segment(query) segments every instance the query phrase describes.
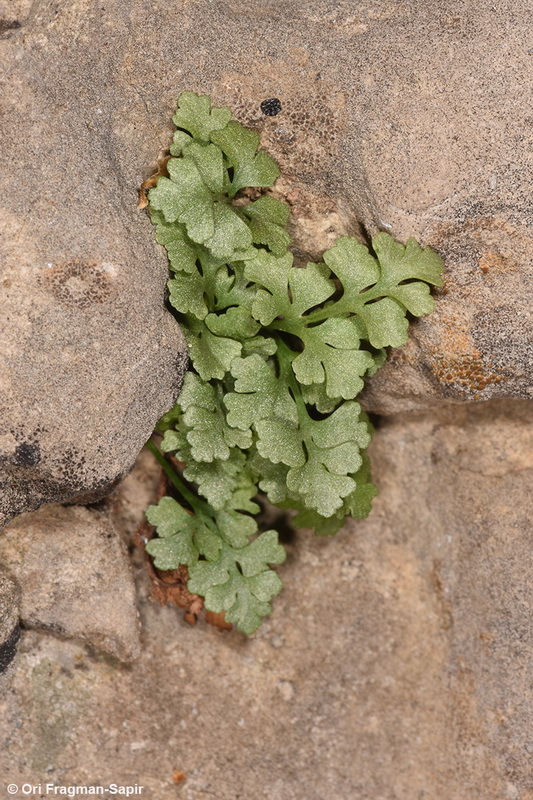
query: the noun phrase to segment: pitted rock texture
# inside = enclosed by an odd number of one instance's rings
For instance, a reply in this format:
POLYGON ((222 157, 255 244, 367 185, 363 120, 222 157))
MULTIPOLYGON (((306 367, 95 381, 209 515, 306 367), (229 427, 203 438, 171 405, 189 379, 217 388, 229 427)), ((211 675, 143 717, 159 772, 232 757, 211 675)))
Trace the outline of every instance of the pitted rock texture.
POLYGON ((205 0, 153 3, 3 0, 0 5, 2 191, 6 200, 0 224, 0 287, 2 303, 0 397, 1 520, 48 500, 84 499, 106 491, 115 478, 128 470, 159 415, 171 405, 179 389, 185 347, 162 301, 167 263, 144 212, 136 210, 136 190, 169 147, 176 96, 185 89, 209 93, 216 103, 229 103, 241 120, 260 130, 264 144, 279 161, 284 176, 277 189, 292 205, 296 259, 315 257, 341 233, 372 233, 384 227, 403 240, 411 235, 440 249, 447 261, 447 283, 436 314, 418 324, 409 345, 382 372, 366 406, 382 413, 492 397, 531 397, 530 343, 531 207, 527 161, 531 120, 527 75, 532 63, 526 35, 532 7, 524 0, 491 4, 423 4, 323 2, 212 3, 205 0), (260 103, 275 96, 283 105, 279 115, 264 115, 260 103))
POLYGON ((123 661, 130 661, 140 654, 140 635, 134 585, 125 546, 110 520, 101 513, 78 506, 49 505, 35 512, 21 515, 0 533, 0 561, 20 588, 20 618, 25 627, 43 629, 62 637, 76 639, 123 661))

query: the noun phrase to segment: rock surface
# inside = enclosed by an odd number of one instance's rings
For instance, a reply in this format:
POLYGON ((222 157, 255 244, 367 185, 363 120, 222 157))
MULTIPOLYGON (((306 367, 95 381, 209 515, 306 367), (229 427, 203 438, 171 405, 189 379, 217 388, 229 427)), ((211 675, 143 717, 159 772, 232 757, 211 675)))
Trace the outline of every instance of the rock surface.
POLYGON ((250 640, 200 624, 191 629, 176 610, 148 602, 145 571, 138 575, 145 643, 139 660, 127 668, 86 654, 79 646, 30 631, 24 634, 10 690, 0 700, 0 774, 6 783, 49 781, 67 785, 142 784, 149 798, 199 800, 240 797, 261 800, 309 800, 366 798, 448 800, 531 799, 532 633, 530 621, 533 592, 530 521, 533 510, 530 488, 533 475, 532 405, 519 401, 513 404, 488 403, 420 415, 391 416, 379 429, 372 449, 373 468, 381 490, 370 519, 352 523, 333 540, 320 540, 302 531, 289 546, 289 559, 280 569, 285 586, 266 625, 250 640))
POLYGON ((140 650, 139 625, 133 581, 124 544, 109 519, 97 512, 78 506, 66 507, 50 505, 36 512, 21 515, 0 534, 0 560, 21 589, 20 617, 24 626, 47 630, 62 637, 77 639, 123 661, 135 660, 140 650))
POLYGON ((533 293, 533 227, 529 221, 529 230, 505 219, 487 216, 441 226, 430 241, 441 252, 448 267, 444 289, 439 292, 436 312, 414 325, 407 346, 391 352, 389 362, 372 380, 365 391, 364 404, 373 411, 384 415, 405 410, 422 410, 432 406, 501 397, 533 399, 533 313, 530 299, 533 293))
POLYGON ((136 189, 169 145, 175 97, 185 88, 207 93, 231 106, 242 121, 260 129, 264 144, 280 162, 284 177, 278 189, 291 201, 298 257, 316 256, 340 233, 389 229, 401 239, 411 235, 440 249, 447 259, 447 286, 437 314, 419 324, 410 344, 382 374, 366 405, 381 414, 473 399, 531 396, 531 201, 527 163, 531 122, 526 75, 532 59, 526 39, 531 10, 527 1, 466 5, 461 1, 412 5, 373 0, 356 6, 348 0, 243 4, 187 0, 179 2, 90 4, 74 0, 63 3, 2 0, 0 4, 2 190, 7 200, 1 220, 1 411, 2 519, 49 500, 85 499, 128 470, 160 413, 173 404, 185 355, 176 326, 161 303, 166 267, 146 216, 136 209, 136 189), (261 114, 261 101, 279 97, 282 109, 275 117, 261 114))
POLYGON ((173 318, 166 311, 163 303, 167 264, 154 241, 149 221, 136 207, 136 185, 126 181, 117 165, 109 116, 113 113, 102 97, 109 74, 91 77, 87 60, 75 49, 70 54, 78 66, 59 67, 64 43, 73 41, 72 21, 81 7, 67 2, 59 16, 48 4, 31 10, 28 19, 3 18, 0 33, 2 59, 1 124, 2 191, 9 199, 0 218, 0 285, 2 312, 0 331, 0 525, 19 512, 51 500, 88 500, 104 493, 116 479, 128 471, 161 414, 171 406, 179 389, 186 358, 184 342, 173 318))

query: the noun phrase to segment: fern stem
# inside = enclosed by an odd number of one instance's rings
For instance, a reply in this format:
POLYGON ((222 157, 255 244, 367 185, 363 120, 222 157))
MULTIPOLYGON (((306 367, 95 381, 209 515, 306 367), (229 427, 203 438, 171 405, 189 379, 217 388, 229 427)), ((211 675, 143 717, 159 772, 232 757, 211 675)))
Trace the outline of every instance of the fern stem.
POLYGON ((300 385, 295 377, 292 366, 292 362, 296 354, 293 352, 281 338, 276 337, 277 345, 277 352, 280 369, 280 378, 282 374, 288 384, 295 401, 300 419, 302 423, 309 418, 307 407, 301 393, 300 385))
POLYGON ((378 282, 376 285, 362 293, 356 299, 351 296, 347 298, 343 296, 329 305, 311 312, 304 317, 305 321, 308 326, 334 317, 342 317, 357 314, 360 309, 373 300, 381 299, 387 292, 387 287, 378 282))
POLYGON ((146 446, 154 456, 173 485, 185 501, 189 503, 193 510, 204 517, 212 517, 209 506, 192 492, 184 483, 176 472, 168 462, 152 440, 151 439, 146 442, 146 446))

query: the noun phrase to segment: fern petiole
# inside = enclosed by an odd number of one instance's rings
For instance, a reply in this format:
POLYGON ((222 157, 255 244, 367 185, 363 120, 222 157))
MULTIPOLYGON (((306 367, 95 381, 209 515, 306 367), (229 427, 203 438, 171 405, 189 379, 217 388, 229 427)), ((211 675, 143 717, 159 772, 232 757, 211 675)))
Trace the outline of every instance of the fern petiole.
POLYGON ((186 486, 177 473, 167 461, 151 438, 146 442, 146 446, 156 459, 174 487, 185 501, 189 504, 194 512, 205 518, 211 519, 212 515, 209 505, 198 497, 186 486))
POLYGON ((299 417, 301 421, 309 419, 307 407, 302 395, 300 387, 295 377, 292 366, 292 362, 296 355, 286 344, 281 338, 276 337, 278 362, 279 362, 280 376, 285 379, 290 389, 297 407, 299 417))
MULTIPOLYGON (((289 320, 277 318, 270 324, 264 327, 265 329, 270 331, 274 334, 279 331, 295 335, 301 330, 301 320, 289 320)), ((306 321, 309 318, 305 317, 306 321)))
POLYGON ((304 317, 306 324, 310 325, 321 322, 330 318, 339 318, 351 316, 370 302, 382 298, 388 291, 381 286, 381 282, 378 282, 375 286, 361 293, 356 300, 353 296, 348 298, 341 297, 329 305, 311 312, 304 317))

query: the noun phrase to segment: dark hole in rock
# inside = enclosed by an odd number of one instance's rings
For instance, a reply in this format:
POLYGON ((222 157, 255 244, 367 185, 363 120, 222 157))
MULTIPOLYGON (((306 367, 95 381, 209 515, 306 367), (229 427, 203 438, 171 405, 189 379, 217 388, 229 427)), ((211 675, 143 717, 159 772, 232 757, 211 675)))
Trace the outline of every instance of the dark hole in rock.
POLYGON ((282 109, 281 101, 277 98, 269 98, 262 101, 261 106, 261 110, 265 115, 270 116, 274 116, 280 113, 282 109))
POLYGON ((39 463, 41 459, 40 446, 35 443, 24 442, 16 447, 14 458, 14 464, 22 466, 33 466, 39 463))

